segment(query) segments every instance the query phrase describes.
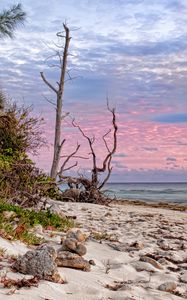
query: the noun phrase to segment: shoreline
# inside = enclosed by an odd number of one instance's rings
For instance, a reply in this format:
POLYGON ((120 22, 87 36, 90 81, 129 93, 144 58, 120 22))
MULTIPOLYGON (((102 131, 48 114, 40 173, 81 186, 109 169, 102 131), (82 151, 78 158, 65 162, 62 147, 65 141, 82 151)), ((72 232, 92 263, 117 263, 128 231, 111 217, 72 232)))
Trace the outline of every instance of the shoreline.
POLYGON ((157 202, 158 201, 152 201, 150 202, 145 200, 141 200, 131 199, 133 200, 127 199, 117 199, 119 200, 114 199, 116 200, 111 200, 110 204, 123 205, 130 205, 141 206, 158 208, 162 208, 174 210, 181 211, 187 211, 187 203, 177 203, 161 201, 157 202))

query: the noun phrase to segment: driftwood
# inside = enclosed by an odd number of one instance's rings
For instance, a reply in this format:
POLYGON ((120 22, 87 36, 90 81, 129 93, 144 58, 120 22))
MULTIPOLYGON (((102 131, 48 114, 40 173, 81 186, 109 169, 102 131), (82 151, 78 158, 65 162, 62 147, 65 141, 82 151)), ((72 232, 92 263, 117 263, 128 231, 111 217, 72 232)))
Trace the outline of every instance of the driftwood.
MULTIPOLYGON (((92 162, 91 174, 90 178, 87 178, 81 174, 77 177, 65 176, 64 172, 76 166, 77 166, 77 162, 67 168, 66 165, 70 160, 72 158, 76 158, 87 159, 87 158, 76 154, 81 146, 78 143, 75 150, 69 155, 63 157, 65 159, 58 174, 60 179, 59 184, 67 183, 70 189, 80 189, 80 193, 77 201, 77 196, 76 194, 75 201, 96 203, 105 204, 109 202, 109 198, 104 195, 101 190, 104 186, 110 177, 112 170, 111 164, 113 155, 116 151, 117 145, 117 131, 118 129, 116 121, 116 113, 115 108, 110 108, 107 99, 107 107, 108 111, 112 114, 112 129, 108 130, 102 137, 107 153, 100 167, 97 163, 97 155, 94 148, 95 137, 90 137, 86 135, 83 129, 72 118, 72 123, 73 127, 77 128, 81 134, 87 141, 89 146, 92 162), (112 147, 110 147, 106 139, 106 137, 112 132, 112 147), (101 181, 100 179, 101 174, 103 178, 104 177, 101 181)), ((71 195, 71 200, 72 202, 73 195, 71 195)), ((63 196, 66 197, 66 195, 63 196)))

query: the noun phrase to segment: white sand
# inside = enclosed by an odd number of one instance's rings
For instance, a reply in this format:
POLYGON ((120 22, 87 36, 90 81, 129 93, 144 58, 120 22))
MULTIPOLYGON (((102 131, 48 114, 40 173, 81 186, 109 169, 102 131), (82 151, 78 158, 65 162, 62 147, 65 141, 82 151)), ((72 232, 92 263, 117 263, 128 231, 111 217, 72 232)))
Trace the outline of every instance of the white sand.
MULTIPOLYGON (((29 289, 24 288, 15 291, 13 295, 6 295, 9 289, 0 288, 0 300, 13 299, 18 300, 37 300, 41 299, 56 300, 103 300, 107 299, 114 300, 168 300, 187 299, 187 283, 181 282, 181 277, 187 280, 187 213, 163 209, 129 205, 123 206, 119 205, 108 207, 90 204, 78 203, 63 203, 55 202, 66 215, 77 215, 77 222, 81 224, 82 230, 92 236, 99 232, 103 235, 107 233, 111 241, 105 241, 99 242, 90 237, 86 243, 87 251, 85 258, 94 260, 96 265, 91 267, 91 272, 86 272, 65 268, 58 268, 60 273, 69 282, 66 284, 58 284, 46 281, 41 281, 38 288, 33 287, 29 289), (145 262, 139 260, 141 256, 147 254, 157 254, 168 259, 167 265, 162 262, 162 269, 156 268, 149 263, 145 262), (169 281, 174 281, 177 285, 178 296, 170 293, 158 290, 158 286, 163 283, 169 281), (107 284, 115 286, 115 281, 119 282, 126 281, 119 290, 113 291, 105 287, 107 284), (137 249, 129 246, 135 242, 139 242, 143 249, 137 249), (159 245, 164 245, 169 248, 166 250, 162 250, 159 245)), ((12 242, 6 241, 0 238, 0 247, 6 249, 8 254, 23 254, 29 249, 19 242, 12 242)), ((10 272, 9 265, 4 262, 0 262, 1 270, 1 277, 7 269, 7 277, 23 278, 23 275, 10 272)), ((60 241, 57 237, 55 241, 60 241)))

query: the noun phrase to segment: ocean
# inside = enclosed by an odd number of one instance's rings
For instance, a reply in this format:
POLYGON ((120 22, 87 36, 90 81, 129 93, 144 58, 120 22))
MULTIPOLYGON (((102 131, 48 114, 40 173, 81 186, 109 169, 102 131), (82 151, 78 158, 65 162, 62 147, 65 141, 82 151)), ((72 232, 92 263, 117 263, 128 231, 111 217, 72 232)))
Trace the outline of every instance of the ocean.
POLYGON ((103 189, 108 196, 115 197, 118 199, 139 200, 158 202, 164 202, 183 203, 187 203, 187 183, 107 183, 103 189))

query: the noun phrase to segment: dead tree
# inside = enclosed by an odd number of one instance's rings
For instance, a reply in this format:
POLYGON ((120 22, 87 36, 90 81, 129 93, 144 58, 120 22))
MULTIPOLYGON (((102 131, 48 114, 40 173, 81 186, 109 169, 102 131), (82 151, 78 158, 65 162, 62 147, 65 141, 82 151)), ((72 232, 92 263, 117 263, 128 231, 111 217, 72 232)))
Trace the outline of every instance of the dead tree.
MULTIPOLYGON (((73 184, 75 187, 80 186, 84 186, 84 192, 82 192, 82 201, 88 201, 98 203, 103 203, 104 198, 100 191, 104 186, 110 177, 112 170, 111 161, 112 163, 112 158, 117 148, 117 131, 118 129, 116 119, 116 113, 115 108, 110 108, 107 101, 107 107, 108 111, 112 114, 112 126, 113 128, 106 132, 102 137, 107 153, 101 165, 102 166, 98 166, 97 161, 97 155, 94 148, 95 137, 89 137, 80 126, 81 125, 76 124, 75 120, 73 118, 72 123, 73 127, 77 128, 82 135, 87 141, 90 149, 90 153, 92 158, 91 178, 85 178, 85 176, 81 175, 78 178, 66 176, 63 175, 63 169, 60 174, 60 178, 63 182, 67 182, 72 188, 73 184), (112 146, 110 147, 106 139, 106 137, 111 133, 112 135, 112 146), (101 175, 105 175, 104 178, 100 180, 101 175)), ((73 157, 75 157, 75 152, 68 156, 68 160, 73 157)))
POLYGON ((57 86, 52 85, 46 78, 43 72, 40 72, 41 77, 45 84, 55 93, 56 101, 54 104, 56 108, 55 132, 54 143, 53 158, 51 170, 50 175, 52 178, 56 179, 58 171, 61 153, 63 144, 65 143, 65 139, 61 140, 62 123, 63 119, 66 115, 63 116, 63 101, 64 87, 66 79, 67 67, 68 51, 71 38, 70 35, 70 31, 66 24, 63 24, 64 30, 63 32, 59 32, 58 31, 57 36, 64 39, 64 46, 61 46, 57 45, 57 47, 63 49, 62 52, 59 49, 56 53, 56 54, 59 59, 59 63, 58 67, 60 67, 60 78, 58 82, 57 81, 57 86))

